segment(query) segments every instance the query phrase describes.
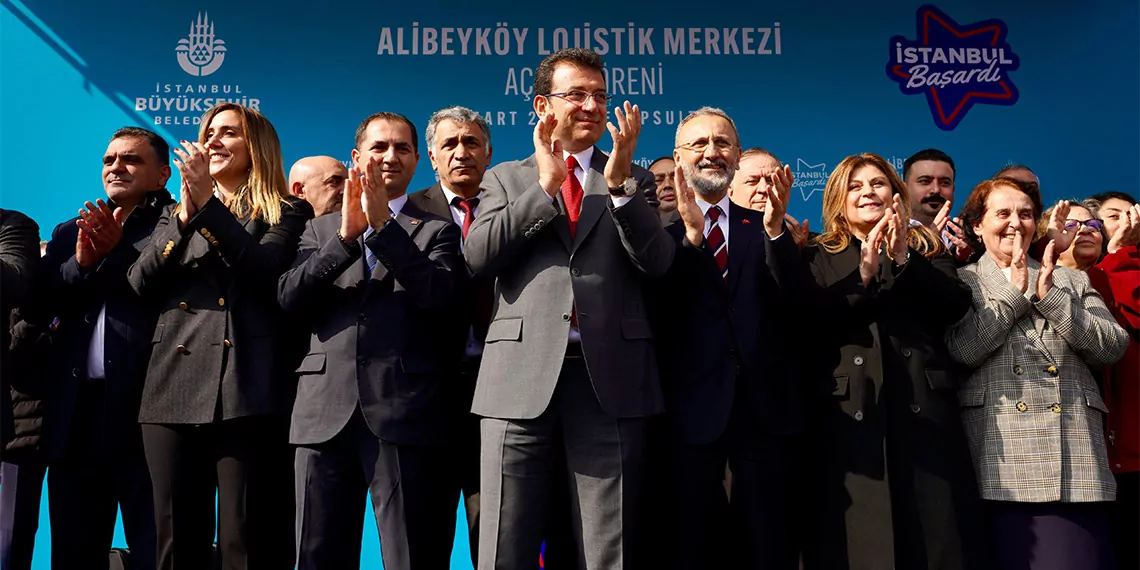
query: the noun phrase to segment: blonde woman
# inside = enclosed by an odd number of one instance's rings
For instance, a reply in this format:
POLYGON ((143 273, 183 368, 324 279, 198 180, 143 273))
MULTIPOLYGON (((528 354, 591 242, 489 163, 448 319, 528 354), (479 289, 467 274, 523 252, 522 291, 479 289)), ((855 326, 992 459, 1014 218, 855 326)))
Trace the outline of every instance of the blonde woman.
POLYGON ((287 194, 278 138, 272 124, 257 111, 234 104, 221 104, 204 113, 197 142, 181 141, 176 163, 182 178, 179 203, 167 207, 147 246, 127 275, 133 288, 159 312, 140 411, 145 451, 153 483, 157 528, 159 569, 208 568, 217 516, 219 545, 224 566, 229 569, 264 568, 269 550, 289 545, 255 546, 253 532, 273 523, 263 509, 261 477, 278 434, 278 419, 288 412, 292 390, 282 354, 284 321, 276 300, 276 282, 293 260, 306 223, 314 215, 308 203, 287 194))
POLYGON ((813 389, 807 439, 812 444, 805 495, 816 502, 806 509, 804 569, 985 569, 980 531, 981 511, 956 397, 959 382, 942 339, 946 328, 967 314, 970 293, 956 277, 954 263, 940 239, 924 226, 911 226, 907 189, 890 164, 879 155, 866 153, 845 158, 830 175, 823 198, 824 231, 804 250, 818 286, 817 312, 812 315, 806 384, 813 389))

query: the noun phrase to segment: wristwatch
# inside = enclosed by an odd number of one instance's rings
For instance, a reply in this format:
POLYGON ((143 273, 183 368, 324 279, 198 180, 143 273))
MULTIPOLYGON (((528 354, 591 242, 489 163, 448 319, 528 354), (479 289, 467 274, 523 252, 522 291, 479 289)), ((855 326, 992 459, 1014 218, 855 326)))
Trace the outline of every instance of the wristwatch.
POLYGON ((621 186, 614 188, 609 188, 608 190, 610 195, 617 198, 624 197, 630 197, 634 195, 638 188, 636 180, 632 177, 627 177, 621 186))

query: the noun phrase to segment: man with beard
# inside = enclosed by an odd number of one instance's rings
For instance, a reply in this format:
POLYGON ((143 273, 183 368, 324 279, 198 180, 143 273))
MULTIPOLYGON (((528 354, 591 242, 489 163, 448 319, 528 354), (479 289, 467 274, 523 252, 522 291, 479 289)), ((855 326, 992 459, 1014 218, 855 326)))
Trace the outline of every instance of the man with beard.
POLYGON ((674 173, 675 163, 672 157, 666 156, 654 160, 649 167, 649 171, 653 174, 656 187, 656 196, 659 203, 657 209, 663 226, 667 226, 679 219, 676 209, 674 173))
POLYGON ((966 240, 965 233, 958 218, 951 219, 950 214, 953 203, 956 173, 954 163, 950 156, 937 149, 925 149, 914 154, 904 161, 903 179, 910 195, 912 220, 911 225, 924 225, 942 237, 948 247, 960 263, 965 263, 973 252, 966 240))
POLYGON ((590 50, 576 48, 558 51, 544 59, 535 71, 533 106, 539 120, 533 135, 535 154, 522 161, 506 162, 488 171, 482 186, 485 198, 466 240, 466 258, 474 273, 496 278, 496 296, 472 408, 481 418, 481 489, 480 570, 534 567, 549 510, 555 457, 564 455, 573 500, 571 517, 578 548, 579 566, 588 570, 643 566, 630 551, 628 537, 637 529, 636 502, 640 490, 647 418, 663 410, 653 343, 642 287, 647 279, 665 274, 675 250, 645 194, 656 194, 652 174, 631 164, 642 122, 639 109, 627 102, 613 112, 618 126, 606 123, 608 96, 601 57, 590 50), (614 142, 611 156, 594 147, 607 128, 614 142))
POLYGON ((340 210, 343 191, 348 175, 347 169, 340 161, 328 156, 314 156, 303 158, 294 163, 289 172, 288 183, 292 194, 307 201, 313 208, 316 217, 340 210))
POLYGON ((721 110, 705 107, 690 114, 678 126, 675 150, 678 212, 682 220, 666 228, 675 248, 675 262, 654 292, 659 302, 671 303, 672 310, 658 342, 667 427, 659 444, 665 464, 653 472, 665 482, 670 504, 652 518, 660 528, 658 565, 677 568, 724 567, 796 569, 794 508, 798 439, 804 420, 795 360, 783 357, 790 349, 786 325, 795 320, 796 292, 805 290, 811 277, 784 219, 793 180, 789 166, 771 172, 772 185, 763 213, 733 204, 727 194, 739 161, 740 151, 735 123, 721 110), (726 459, 733 472, 730 507, 722 483, 726 459))

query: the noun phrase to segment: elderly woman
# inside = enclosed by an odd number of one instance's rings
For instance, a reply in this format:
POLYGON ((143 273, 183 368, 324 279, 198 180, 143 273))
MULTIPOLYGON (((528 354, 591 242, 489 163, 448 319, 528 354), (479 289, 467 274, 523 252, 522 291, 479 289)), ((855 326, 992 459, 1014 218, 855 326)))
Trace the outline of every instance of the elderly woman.
MULTIPOLYGON (((1072 246, 1060 255, 1057 264, 1087 272, 1092 285, 1102 296, 1111 313, 1130 336, 1126 355, 1115 364, 1102 370, 1102 392, 1109 412, 1106 423, 1109 463, 1117 482, 1117 500, 1112 504, 1111 527, 1118 566, 1123 569, 1140 567, 1139 549, 1136 541, 1140 531, 1140 448, 1140 341, 1140 259, 1136 245, 1140 238, 1140 205, 1124 200, 1129 196, 1118 193, 1110 193, 1085 200, 1081 206, 1073 205, 1068 213, 1065 225, 1079 232, 1072 246)), ((1040 224, 1051 215, 1046 211, 1040 224)))
POLYGON ((1012 181, 998 179, 979 183, 968 199, 961 215, 970 231, 979 238, 984 254, 977 262, 959 269, 959 275, 972 291, 973 307, 969 314, 947 333, 947 344, 954 359, 974 370, 959 395, 981 494, 986 506, 987 528, 996 567, 1069 570, 1113 568, 1107 502, 1115 499, 1116 486, 1108 464, 1103 425, 1106 410, 1089 367, 1106 366, 1121 358, 1127 346, 1127 333, 1117 324, 1083 272, 1053 265, 1055 243, 1047 244, 1041 264, 1027 256, 1042 206, 1012 181))
POLYGON ((805 382, 814 391, 807 435, 812 455, 805 491, 811 503, 804 508, 807 525, 803 557, 804 569, 986 569, 981 532, 981 508, 957 400, 958 378, 943 341, 945 330, 964 316, 970 308, 969 290, 957 279, 954 263, 939 238, 923 226, 910 227, 908 190, 883 157, 869 153, 849 157, 838 165, 826 184, 823 201, 824 230, 804 252, 818 285, 816 313, 810 316, 812 340, 805 382))

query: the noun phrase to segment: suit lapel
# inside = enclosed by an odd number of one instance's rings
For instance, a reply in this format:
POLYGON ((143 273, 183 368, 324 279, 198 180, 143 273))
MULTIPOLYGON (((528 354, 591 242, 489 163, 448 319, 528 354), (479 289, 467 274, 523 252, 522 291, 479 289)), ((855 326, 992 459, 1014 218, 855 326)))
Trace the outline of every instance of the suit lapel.
POLYGON ((585 238, 593 228, 607 208, 609 197, 608 185, 605 180, 604 169, 609 157, 599 149, 595 147, 590 166, 590 171, 586 177, 582 207, 571 253, 575 252, 585 238))
POLYGON ((441 217, 446 220, 454 220, 445 195, 442 190, 441 186, 437 183, 424 191, 424 203, 428 212, 441 217))
POLYGON ((749 218, 749 211, 734 204, 730 203, 729 210, 730 214, 729 223, 728 252, 728 290, 730 297, 734 296, 744 268, 744 263, 749 249, 752 245, 756 232, 751 228, 752 222, 749 218))

